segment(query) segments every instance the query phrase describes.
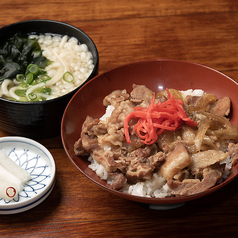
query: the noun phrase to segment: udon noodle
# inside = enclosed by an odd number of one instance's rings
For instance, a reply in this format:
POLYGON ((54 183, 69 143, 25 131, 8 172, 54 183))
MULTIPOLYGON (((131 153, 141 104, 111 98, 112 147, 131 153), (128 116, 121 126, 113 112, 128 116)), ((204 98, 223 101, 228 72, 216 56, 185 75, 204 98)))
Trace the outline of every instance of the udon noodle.
MULTIPOLYGON (((39 82, 38 84, 30 85, 25 89, 26 101, 31 101, 28 95, 34 93, 39 98, 43 98, 43 100, 47 100, 59 97, 72 91, 84 83, 91 73, 94 67, 93 58, 92 54, 89 50, 86 44, 82 44, 74 37, 69 37, 66 35, 62 36, 48 33, 43 35, 30 35, 29 38, 32 39, 37 39, 37 40, 42 50, 43 57, 44 56, 52 62, 44 69, 47 73, 47 74, 51 79, 44 82, 39 82), (37 90, 44 87, 51 88, 51 94, 45 94, 37 90), (69 73, 71 78, 74 79, 69 82, 63 78, 64 73, 69 73)), ((5 79, 0 86, 0 96, 2 97, 19 101, 22 101, 22 97, 16 94, 16 90, 22 89, 22 87, 16 79, 12 80, 8 79, 5 79)))

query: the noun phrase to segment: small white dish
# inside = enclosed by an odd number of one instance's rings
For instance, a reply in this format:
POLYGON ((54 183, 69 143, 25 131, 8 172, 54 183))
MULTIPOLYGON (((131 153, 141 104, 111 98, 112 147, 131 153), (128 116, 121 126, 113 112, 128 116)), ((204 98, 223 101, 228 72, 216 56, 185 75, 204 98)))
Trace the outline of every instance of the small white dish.
POLYGON ((17 197, 10 201, 5 201, 4 199, 0 199, 0 214, 13 214, 21 212, 26 211, 36 206, 45 200, 49 195, 53 189, 55 182, 55 177, 56 169, 54 160, 50 152, 42 145, 34 140, 22 137, 12 136, 0 138, 0 149, 5 151, 10 158, 17 164, 21 167, 28 171, 31 175, 32 179, 25 184, 22 190, 17 197))

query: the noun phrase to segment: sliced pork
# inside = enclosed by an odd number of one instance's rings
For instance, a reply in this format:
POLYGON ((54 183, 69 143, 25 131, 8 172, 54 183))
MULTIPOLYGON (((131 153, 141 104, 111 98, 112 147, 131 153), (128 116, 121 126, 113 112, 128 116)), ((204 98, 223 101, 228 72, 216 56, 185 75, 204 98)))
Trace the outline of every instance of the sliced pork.
POLYGON ((169 187, 171 190, 172 194, 177 195, 191 195, 195 194, 200 193, 214 186, 221 177, 224 169, 224 165, 220 165, 218 162, 218 164, 208 167, 206 167, 203 171, 203 176, 201 180, 197 179, 185 179, 181 182, 179 181, 169 180, 167 183, 169 187))
POLYGON ((131 101, 134 103, 139 104, 144 107, 148 107, 153 97, 154 92, 146 87, 145 85, 135 85, 134 83, 132 92, 130 93, 131 97, 131 101))
POLYGON ((165 161, 166 162, 162 164, 160 168, 159 174, 167 180, 173 179, 174 175, 178 174, 181 170, 190 165, 191 161, 191 158, 186 149, 182 143, 178 143, 173 151, 169 153, 165 161))
POLYGON ((229 97, 224 97, 219 99, 213 104, 209 110, 209 112, 219 116, 228 116, 230 112, 231 102, 229 97))
MULTIPOLYGON (((238 162, 238 131, 236 126, 232 126, 230 121, 226 116, 230 114, 231 100, 227 97, 217 99, 216 95, 204 93, 202 96, 191 96, 193 95, 182 96, 181 92, 174 89, 170 89, 170 94, 174 94, 174 100, 183 100, 181 105, 187 115, 187 119, 194 121, 194 125, 183 123, 175 130, 165 130, 155 139, 151 145, 143 142, 143 130, 140 130, 140 137, 136 129, 139 118, 132 117, 126 124, 128 126, 125 128, 125 119, 130 113, 135 111, 134 107, 139 107, 141 111, 148 111, 150 105, 154 95, 156 94, 154 104, 158 105, 167 101, 169 97, 168 91, 163 91, 159 93, 155 93, 144 85, 134 85, 130 94, 125 90, 115 90, 104 98, 103 102, 104 106, 112 109, 110 115, 104 116, 99 119, 88 116, 85 120, 83 124, 80 138, 76 141, 74 146, 75 154, 81 156, 91 156, 93 160, 105 169, 112 188, 118 190, 122 190, 131 185, 135 185, 149 181, 155 178, 161 179, 162 184, 167 184, 171 192, 169 196, 186 195, 190 195, 202 192, 216 185, 221 178, 225 170, 225 166, 224 161, 231 159, 233 166, 238 162), (125 137, 125 133, 129 133, 130 141, 125 137)), ((151 119, 152 125, 159 122, 151 119)), ((142 117, 148 117, 144 113, 142 117)), ((159 181, 154 184, 161 184, 159 181)))
POLYGON ((229 156, 229 154, 228 152, 224 152, 220 150, 206 150, 208 151, 203 151, 196 153, 191 156, 191 164, 190 162, 189 168, 193 174, 195 174, 199 172, 201 170, 223 160, 229 156))
POLYGON ((228 151, 231 157, 232 164, 235 165, 236 165, 236 164, 238 161, 238 144, 233 143, 229 143, 228 147, 228 151))
POLYGON ((110 94, 104 98, 103 103, 104 107, 105 106, 111 105, 115 107, 121 102, 126 100, 129 99, 129 95, 126 90, 116 90, 114 91, 110 94))

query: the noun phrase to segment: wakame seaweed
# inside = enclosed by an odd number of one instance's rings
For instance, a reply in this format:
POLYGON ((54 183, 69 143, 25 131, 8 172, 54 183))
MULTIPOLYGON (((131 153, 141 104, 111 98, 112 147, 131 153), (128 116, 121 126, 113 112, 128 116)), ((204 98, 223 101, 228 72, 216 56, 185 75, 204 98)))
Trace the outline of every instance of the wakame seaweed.
POLYGON ((23 37, 19 34, 15 34, 12 38, 8 39, 4 44, 0 46, 0 83, 5 79, 14 79, 17 74, 25 74, 28 64, 37 64, 42 70, 46 67, 49 62, 47 58, 42 55, 42 51, 40 45, 36 39, 30 39, 26 37, 23 37))

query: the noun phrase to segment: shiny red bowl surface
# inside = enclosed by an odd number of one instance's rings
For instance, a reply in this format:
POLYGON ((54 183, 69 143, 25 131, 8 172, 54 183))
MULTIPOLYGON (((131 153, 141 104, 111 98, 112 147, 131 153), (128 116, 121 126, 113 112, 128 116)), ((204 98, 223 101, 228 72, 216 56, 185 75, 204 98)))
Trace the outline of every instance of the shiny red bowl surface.
POLYGON ((121 197, 137 202, 150 204, 169 205, 173 205, 196 199, 212 193, 226 185, 238 176, 238 164, 232 168, 230 176, 224 182, 201 193, 188 196, 181 196, 169 198, 154 198, 142 197, 126 194, 119 191, 112 190, 108 184, 97 176, 95 172, 88 168, 89 163, 85 157, 75 155, 74 150, 74 143, 80 136, 82 124, 88 114, 94 118, 100 118, 105 112, 105 108, 103 105, 103 98, 114 90, 119 89, 125 89, 129 92, 131 92, 133 84, 144 85, 156 92, 160 91, 167 88, 173 88, 178 90, 197 89, 201 89, 208 93, 213 93, 218 97, 229 96, 232 102, 232 111, 230 116, 232 124, 238 126, 238 83, 227 76, 215 70, 205 66, 193 63, 175 60, 168 60, 158 59, 132 63, 114 68, 95 77, 81 88, 77 92, 73 97, 67 106, 63 116, 61 127, 61 136, 64 148, 68 157, 73 163, 86 177, 99 186, 109 192, 121 197))

